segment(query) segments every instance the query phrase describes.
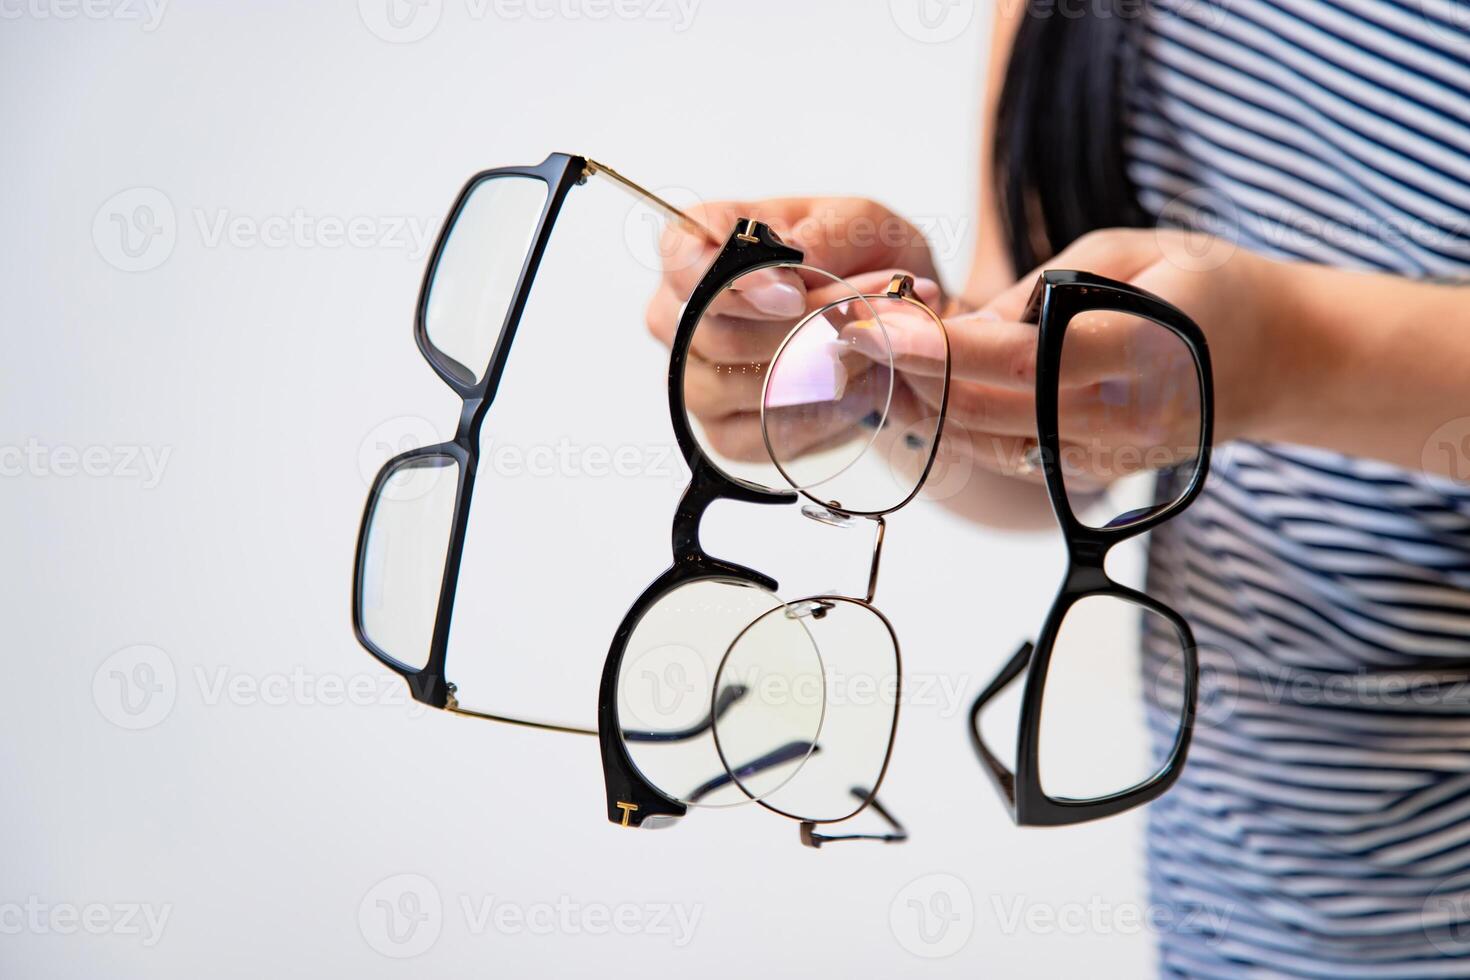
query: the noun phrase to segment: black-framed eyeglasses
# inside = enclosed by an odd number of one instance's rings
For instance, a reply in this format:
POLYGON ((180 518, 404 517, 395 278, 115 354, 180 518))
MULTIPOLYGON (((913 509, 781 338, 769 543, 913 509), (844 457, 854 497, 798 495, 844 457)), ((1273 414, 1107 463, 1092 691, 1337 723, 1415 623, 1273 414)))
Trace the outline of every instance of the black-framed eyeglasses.
POLYGON ((1112 548, 1177 516, 1199 495, 1207 478, 1213 429, 1212 377, 1205 336, 1179 309, 1137 287, 1081 272, 1047 271, 1040 278, 1024 319, 1038 325, 1036 375, 1037 457, 1068 551, 1067 572, 1035 643, 1024 643, 971 707, 970 724, 973 745, 1017 825, 1067 825, 1114 815, 1156 799, 1179 779, 1191 741, 1198 688, 1197 654, 1192 629, 1176 610, 1146 593, 1117 583, 1104 565, 1112 548), (1115 711, 1095 712, 1097 667, 1104 662, 1112 628, 1130 618, 1138 625, 1138 656, 1131 666, 1135 701, 1119 710, 1144 712, 1143 736, 1129 743, 1120 733, 1129 722, 1115 711), (982 734, 982 713, 1024 676, 1013 768, 1001 760, 982 734), (1118 506, 1097 499, 1095 474, 1159 470, 1144 497, 1118 506), (1173 419, 1166 432, 1140 431, 1137 419, 1173 419), (1101 448, 1100 427, 1133 435, 1101 448), (1149 372, 1130 370, 1147 363, 1149 372))
POLYGON ((698 221, 609 168, 585 157, 555 153, 537 166, 496 168, 474 175, 461 190, 441 230, 426 267, 415 311, 414 335, 419 350, 437 374, 463 400, 459 422, 452 440, 402 453, 383 465, 370 489, 358 537, 354 572, 352 618, 357 639, 377 660, 404 678, 416 701, 455 713, 548 730, 593 735, 594 730, 481 711, 460 703, 447 672, 450 629, 480 451, 480 430, 500 383, 538 269, 564 201, 572 189, 597 175, 632 193, 690 233, 718 246, 720 239, 698 221))
POLYGON ((695 806, 733 806, 752 802, 801 822, 801 841, 813 847, 837 840, 903 841, 907 832, 875 800, 891 755, 901 687, 900 651, 891 623, 873 605, 886 516, 913 499, 932 465, 942 431, 949 384, 949 344, 941 319, 914 297, 911 277, 896 275, 881 292, 864 293, 828 273, 802 264, 803 255, 759 221, 742 219, 686 302, 672 347, 668 386, 671 424, 692 476, 672 521, 673 564, 637 598, 614 635, 601 679, 598 720, 609 820, 626 827, 664 827, 695 806), (819 595, 783 603, 773 577, 707 554, 700 542, 701 519, 716 500, 776 505, 801 499, 807 516, 839 527, 873 523, 874 543, 865 596, 819 595), (749 346, 745 364, 717 369, 750 378, 760 391, 760 446, 745 453, 711 437, 687 409, 700 375, 715 371, 697 352, 737 338, 749 346), (908 336, 906 366, 932 376, 941 391, 937 410, 919 411, 903 403, 889 331, 902 325, 908 336), (870 806, 891 828, 883 833, 827 835, 815 828, 849 819, 870 806), (691 731, 690 719, 711 719, 699 739, 629 739, 629 731, 691 731), (805 299, 783 314, 760 299, 771 287, 792 289, 805 299), (717 788, 699 778, 713 767, 726 774, 717 788), (834 696, 834 680, 841 678, 844 696, 834 696), (856 695, 858 677, 869 695, 856 695))

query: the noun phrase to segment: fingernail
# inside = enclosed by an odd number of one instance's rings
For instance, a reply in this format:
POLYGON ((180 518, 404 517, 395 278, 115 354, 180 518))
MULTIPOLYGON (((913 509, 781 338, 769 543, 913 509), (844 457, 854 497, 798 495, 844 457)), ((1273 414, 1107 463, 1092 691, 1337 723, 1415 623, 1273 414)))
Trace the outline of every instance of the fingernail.
POLYGON ((740 291, 756 310, 773 316, 790 317, 798 316, 805 311, 805 298, 801 290, 788 283, 775 282, 757 285, 740 291))
POLYGON ((919 298, 925 303, 932 306, 941 299, 941 289, 936 281, 925 278, 917 278, 914 283, 914 289, 919 298))

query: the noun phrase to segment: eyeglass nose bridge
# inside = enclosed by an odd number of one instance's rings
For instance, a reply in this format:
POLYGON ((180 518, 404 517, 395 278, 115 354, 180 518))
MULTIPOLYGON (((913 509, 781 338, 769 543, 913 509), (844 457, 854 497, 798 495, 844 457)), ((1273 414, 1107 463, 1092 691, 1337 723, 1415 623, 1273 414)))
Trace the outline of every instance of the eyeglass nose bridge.
MULTIPOLYGON (((868 583, 865 598, 865 602, 872 603, 875 598, 884 541, 886 533, 886 519, 881 515, 865 515, 864 519, 873 522, 876 526, 869 569, 868 583)), ((804 505, 801 509, 803 516, 820 523, 839 528, 849 528, 856 525, 858 518, 837 508, 841 506, 834 501, 834 508, 813 503, 804 505)))

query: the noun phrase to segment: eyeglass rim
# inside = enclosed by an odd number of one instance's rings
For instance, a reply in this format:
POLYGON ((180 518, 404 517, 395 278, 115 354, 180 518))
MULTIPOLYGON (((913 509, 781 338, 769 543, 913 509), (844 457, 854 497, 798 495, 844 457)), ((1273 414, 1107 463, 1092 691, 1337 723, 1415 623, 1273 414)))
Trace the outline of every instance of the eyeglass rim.
MULTIPOLYGON (((875 300, 903 302, 919 309, 935 323, 943 340, 945 367, 934 433, 924 465, 909 492, 893 505, 876 509, 859 509, 841 506, 840 502, 824 500, 813 492, 817 488, 804 486, 789 473, 774 448, 767 425, 767 394, 775 366, 796 336, 821 309, 809 314, 784 338, 773 356, 762 387, 760 415, 763 442, 774 465, 791 486, 810 501, 837 513, 855 517, 881 517, 904 508, 921 492, 936 460, 944 431, 951 383, 951 342, 942 317, 913 294, 913 276, 901 274, 893 277, 885 293, 857 294, 873 312, 887 343, 887 331, 871 304, 875 300)), ((886 424, 892 407, 898 372, 890 342, 889 391, 882 424, 886 424)), ((880 432, 876 428, 862 454, 844 468, 844 472, 861 459, 878 439, 880 432)))
MULTIPOLYGON (((849 604, 871 613, 884 627, 892 643, 895 677, 894 703, 882 762, 872 786, 862 786, 863 794, 851 788, 848 793, 859 802, 850 812, 838 817, 816 818, 793 813, 774 804, 771 798, 800 776, 800 770, 792 774, 780 787, 754 797, 733 774, 720 740, 718 722, 711 726, 718 755, 727 772, 731 772, 736 786, 751 796, 753 801, 775 814, 807 824, 818 825, 843 822, 859 815, 875 800, 885 779, 891 761, 901 708, 903 675, 900 642, 891 621, 869 601, 849 596, 823 594, 794 600, 784 604, 788 607, 811 601, 849 604)), ((712 705, 718 695, 718 679, 730 655, 743 636, 758 622, 776 610, 772 609, 750 623, 732 642, 723 657, 712 688, 712 705)), ((827 709, 825 688, 822 722, 818 729, 818 740, 825 725, 827 709)), ((803 762, 803 769, 817 749, 816 744, 803 762)), ((825 662, 818 647, 818 653, 825 673, 825 662)))

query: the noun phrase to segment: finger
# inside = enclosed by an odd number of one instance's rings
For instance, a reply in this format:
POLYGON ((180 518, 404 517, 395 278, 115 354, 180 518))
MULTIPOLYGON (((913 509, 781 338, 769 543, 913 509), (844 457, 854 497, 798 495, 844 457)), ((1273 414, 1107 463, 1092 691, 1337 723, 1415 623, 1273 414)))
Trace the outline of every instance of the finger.
POLYGON ((1028 456, 1035 444, 1034 440, 1024 437, 971 430, 961 425, 947 425, 940 442, 939 455, 947 458, 962 457, 970 459, 977 466, 989 472, 1018 479, 1037 485, 1044 485, 1045 480, 1041 468, 1028 464, 1028 456))
POLYGON ((711 364, 691 357, 686 364, 683 385, 683 395, 686 409, 702 420, 713 419, 741 413, 759 413, 766 373, 752 365, 711 364))
POLYGON ((745 218, 758 220, 768 225, 784 240, 790 240, 793 226, 809 213, 811 200, 802 198, 709 202, 689 209, 690 213, 713 231, 721 238, 721 245, 717 247, 673 224, 666 228, 663 246, 673 258, 665 261, 665 279, 678 295, 686 298, 691 294, 738 221, 745 218))
MULTIPOLYGON (((722 246, 717 246, 694 234, 674 222, 668 222, 665 227, 660 247, 661 252, 664 256, 664 282, 683 300, 689 296, 722 246)), ((719 236, 727 236, 738 218, 754 210, 755 205, 748 202, 722 201, 702 204, 688 209, 690 214, 719 236)))
POLYGON ((701 419, 709 447, 721 457, 738 462, 771 462, 773 450, 782 463, 847 442, 864 430, 861 422, 855 422, 849 414, 835 411, 804 415, 801 419, 777 419, 768 414, 766 423, 771 434, 772 448, 767 448, 760 412, 744 412, 706 421, 701 419))
POLYGON ((1148 266, 1158 255, 1157 240, 1154 231, 1142 229, 1112 229, 1082 236, 1057 255, 1031 271, 986 304, 985 308, 1004 320, 1021 320, 1042 271, 1048 269, 1067 269, 1085 271, 1120 280, 1127 280, 1148 266))
MULTIPOLYGON (((948 343, 949 371, 952 379, 1018 390, 1034 390, 1036 374, 1037 331, 1034 325, 997 319, 985 312, 953 317, 945 321, 948 343)), ((933 378, 943 378, 945 363, 945 336, 938 333, 931 322, 908 316, 885 316, 884 323, 893 352, 895 366, 906 375, 933 378)), ((881 350, 874 352, 874 341, 867 341, 865 351, 880 356, 881 350)))
MULTIPOLYGON (((1011 436, 1022 436, 1034 439, 1037 430, 1035 398, 1028 392, 963 383, 951 384, 948 400, 947 416, 969 430, 1011 436)), ((932 399, 933 391, 927 393, 932 399)))
MULTIPOLYGON (((693 358, 712 363, 726 364, 767 365, 790 329, 787 324, 707 315, 696 326, 690 345, 693 358)), ((647 330, 666 347, 672 347, 684 312, 684 304, 667 284, 658 290, 650 301, 645 314, 647 330)))
MULTIPOLYGON (((770 364, 786 338, 798 325, 816 330, 841 330, 844 324, 872 324, 876 311, 872 301, 857 298, 856 283, 830 282, 790 301, 796 314, 778 317, 766 314, 752 315, 751 294, 745 291, 743 278, 711 303, 697 325, 691 341, 692 350, 700 359, 721 364, 770 364)), ((762 277, 752 291, 758 293, 776 286, 788 290, 795 275, 788 269, 766 269, 754 274, 762 277)), ((938 285, 926 279, 925 294, 938 297, 938 285)), ((869 284, 877 280, 869 275, 863 280, 869 284)), ((665 305, 660 307, 661 314, 667 316, 665 305)))
POLYGON ((793 323, 809 309, 806 284, 794 270, 782 266, 756 270, 739 276, 711 300, 706 312, 751 319, 789 321, 793 323))
POLYGON ((645 311, 645 322, 649 333, 667 347, 671 347, 676 334, 683 303, 666 283, 656 290, 645 311))

